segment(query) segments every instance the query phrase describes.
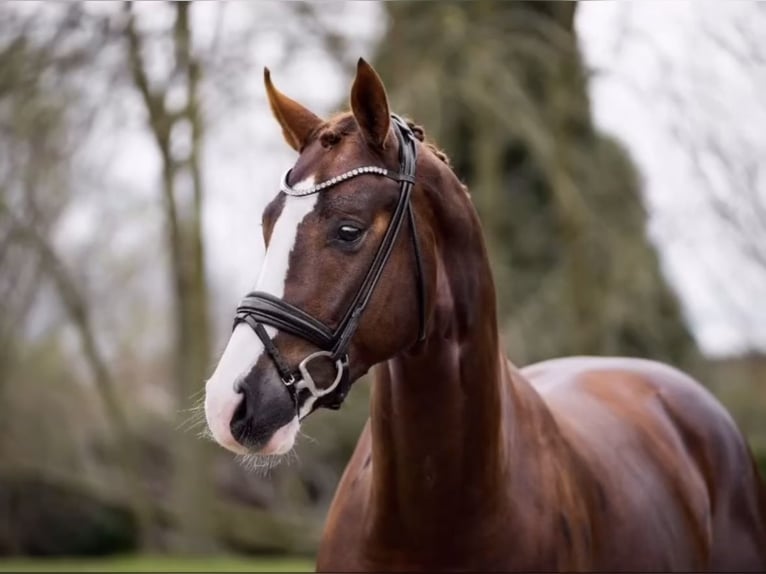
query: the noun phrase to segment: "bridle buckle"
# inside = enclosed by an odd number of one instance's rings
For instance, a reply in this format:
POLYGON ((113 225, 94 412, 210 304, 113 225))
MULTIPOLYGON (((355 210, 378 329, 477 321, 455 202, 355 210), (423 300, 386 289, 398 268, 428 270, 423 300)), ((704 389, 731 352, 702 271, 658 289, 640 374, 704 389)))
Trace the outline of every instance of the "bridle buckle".
POLYGON ((282 381, 284 385, 289 387, 290 386, 294 385, 296 382, 296 378, 294 374, 290 373, 287 378, 283 378, 282 381))
POLYGON ((320 350, 311 354, 306 357, 299 363, 298 368, 301 378, 296 388, 307 388, 313 396, 319 398, 328 394, 335 390, 342 379, 345 371, 348 367, 348 356, 347 354, 342 357, 335 360, 336 376, 331 385, 326 388, 318 388, 311 375, 308 369, 308 363, 319 357, 325 357, 332 360, 333 353, 324 350, 320 350))

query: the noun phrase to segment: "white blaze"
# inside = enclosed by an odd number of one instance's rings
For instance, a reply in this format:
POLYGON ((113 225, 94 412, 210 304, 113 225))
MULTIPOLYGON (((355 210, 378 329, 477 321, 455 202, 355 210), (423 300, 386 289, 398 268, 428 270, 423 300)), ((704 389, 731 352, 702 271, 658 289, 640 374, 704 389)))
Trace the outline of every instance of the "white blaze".
MULTIPOLYGON (((235 391, 237 381, 248 374, 263 353, 263 344, 250 327, 241 323, 235 328, 214 372, 206 384, 205 412, 208 425, 213 436, 220 445, 242 455, 247 450, 232 437, 230 430, 230 421, 243 396, 235 391)), ((275 224, 256 285, 255 290, 266 292, 276 297, 283 297, 291 253, 295 245, 298 228, 307 215, 314 210, 317 200, 317 193, 302 197, 286 196, 283 208, 275 224)), ((275 432, 272 442, 279 439, 280 445, 267 445, 263 451, 283 452, 291 447, 299 426, 297 418, 275 432)), ((313 176, 294 185, 295 190, 305 189, 315 184, 313 176)), ((275 336, 275 330, 270 327, 265 327, 270 337, 275 336)))

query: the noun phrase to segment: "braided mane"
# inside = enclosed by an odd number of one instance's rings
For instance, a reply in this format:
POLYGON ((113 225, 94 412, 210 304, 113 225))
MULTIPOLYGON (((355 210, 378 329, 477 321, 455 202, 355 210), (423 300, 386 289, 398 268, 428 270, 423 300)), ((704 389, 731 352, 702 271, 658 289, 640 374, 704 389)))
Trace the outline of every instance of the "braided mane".
POLYGON ((431 152, 451 169, 453 168, 447 154, 431 142, 425 142, 426 137, 424 128, 405 118, 406 123, 418 140, 428 147, 431 152))

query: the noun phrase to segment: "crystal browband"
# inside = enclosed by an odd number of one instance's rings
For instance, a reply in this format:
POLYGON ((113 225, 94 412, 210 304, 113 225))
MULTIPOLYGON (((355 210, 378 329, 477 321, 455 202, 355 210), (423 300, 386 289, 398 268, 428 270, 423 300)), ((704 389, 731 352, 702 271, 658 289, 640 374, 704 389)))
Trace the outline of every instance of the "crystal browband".
POLYGON ((305 189, 295 189, 288 184, 289 170, 283 176, 280 186, 280 190, 288 195, 297 197, 309 195, 316 193, 357 176, 367 174, 381 175, 397 181, 401 181, 405 179, 414 183, 414 178, 410 179, 397 172, 374 166, 366 166, 353 169, 318 184, 313 185, 305 189))

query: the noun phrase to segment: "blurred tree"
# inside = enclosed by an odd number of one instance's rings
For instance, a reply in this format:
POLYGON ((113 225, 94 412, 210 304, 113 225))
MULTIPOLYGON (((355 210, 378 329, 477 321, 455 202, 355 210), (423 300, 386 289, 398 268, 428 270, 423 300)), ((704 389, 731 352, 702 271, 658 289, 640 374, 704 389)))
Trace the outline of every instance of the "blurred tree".
MULTIPOLYGON (((663 71, 662 80, 638 93, 643 98, 651 97, 666 113, 661 116, 682 160, 686 160, 694 188, 695 226, 675 228, 667 232, 676 241, 686 243, 694 256, 729 325, 734 327, 740 348, 738 356, 720 357, 710 361, 711 388, 730 410, 749 440, 758 460, 766 463, 766 376, 766 306, 761 294, 766 293, 766 170, 763 159, 766 154, 766 111, 761 97, 766 89, 766 48, 762 40, 766 32, 766 4, 745 2, 694 13, 695 25, 684 39, 699 57, 680 66, 666 52, 661 44, 636 34, 628 35, 634 44, 648 49, 663 71), (700 234, 715 239, 702 248, 700 234)), ((630 79, 620 78, 628 86, 630 79)))
POLYGON ((709 333, 713 357, 709 357, 699 375, 733 415, 750 442, 757 459, 766 463, 766 373, 763 354, 766 347, 766 309, 761 294, 766 292, 766 173, 764 169, 766 112, 761 95, 766 88, 766 53, 762 39, 766 31, 766 5, 755 2, 707 4, 703 10, 680 6, 667 14, 670 25, 657 30, 643 18, 637 6, 624 4, 609 32, 613 39, 612 50, 595 59, 597 80, 622 92, 627 105, 647 106, 641 121, 648 123, 646 132, 656 146, 644 159, 652 170, 663 169, 653 186, 657 191, 653 200, 659 207, 653 223, 657 237, 677 261, 685 260, 682 267, 690 304, 706 315, 702 327, 709 333), (645 73, 635 75, 629 61, 640 53, 645 73), (680 185, 678 195, 667 183, 680 185))
MULTIPOLYGON (((84 41, 77 35, 78 21, 82 16, 81 6, 75 5, 62 11, 54 34, 45 40, 32 19, 20 17, 15 11, 3 8, 5 22, 14 21, 18 25, 0 48, 0 141, 5 153, 0 166, 0 260, 4 267, 0 285, 0 336, 5 342, 0 360, 0 382, 13 380, 10 371, 24 331, 24 326, 43 287, 52 287, 79 339, 82 355, 91 372, 96 391, 104 406, 121 455, 118 461, 123 470, 123 485, 144 534, 151 520, 149 502, 140 479, 139 458, 124 406, 119 399, 113 377, 97 339, 87 294, 55 246, 57 226, 77 189, 71 182, 71 141, 88 129, 92 110, 82 115, 82 91, 68 80, 75 70, 91 64, 103 37, 97 34, 84 41)), ((0 442, 0 453, 9 454, 0 442)), ((12 457, 0 456, 6 463, 12 457)), ((0 409, 6 401, 0 399, 0 409)))
MULTIPOLYGON (((190 20, 190 3, 173 3, 174 23, 171 35, 173 64, 165 77, 152 81, 147 70, 145 40, 137 24, 132 3, 124 3, 126 15, 125 43, 134 85, 140 94, 147 113, 148 126, 153 136, 162 160, 162 202, 165 218, 174 306, 175 342, 174 350, 175 378, 179 410, 185 416, 193 408, 208 373, 210 354, 210 331, 208 313, 208 287, 206 279, 202 219, 204 193, 201 169, 204 124, 199 100, 202 69, 193 50, 190 20)), ((174 442, 176 514, 180 548, 186 551, 203 551, 211 543, 211 510, 212 490, 205 459, 206 445, 193 435, 181 432, 174 442)))
POLYGON ((522 364, 563 354, 623 354, 662 359, 690 369, 698 354, 676 298, 661 274, 655 250, 647 239, 639 178, 626 152, 617 142, 597 132, 593 124, 587 90, 587 76, 578 50, 574 22, 577 3, 541 2, 449 2, 438 3, 400 2, 385 4, 390 18, 390 31, 380 47, 377 64, 389 87, 394 109, 409 115, 427 128, 428 136, 448 151, 456 172, 469 183, 486 229, 498 290, 502 326, 511 357, 522 364))
MULTIPOLYGON (((197 551, 220 545, 253 551, 309 551, 315 546, 325 510, 366 413, 364 392, 349 400, 344 419, 314 417, 307 430, 323 442, 322 448, 308 448, 301 468, 277 469, 268 477, 245 472, 231 456, 187 431, 189 411, 211 366, 196 318, 206 310, 200 219, 203 193, 202 134, 228 128, 252 109, 245 78, 254 69, 253 41, 295 9, 276 2, 252 10, 252 23, 238 21, 239 30, 217 24, 210 39, 200 42, 190 22, 191 12, 204 7, 162 5, 145 12, 140 6, 78 4, 0 7, 0 142, 7 153, 0 154, 0 296, 0 491, 13 486, 13 496, 0 497, 0 552, 27 552, 36 542, 37 508, 31 492, 48 491, 44 519, 61 524, 81 522, 66 493, 73 482, 80 496, 93 495, 89 504, 131 505, 130 493, 149 486, 151 516, 139 530, 152 548, 197 551), (114 175, 107 149, 113 144, 119 154, 126 137, 148 135, 160 153, 159 202, 142 198, 135 181, 114 175), (165 316, 176 317, 173 351, 176 375, 169 386, 165 368, 165 316), (172 283, 166 300, 162 281, 155 282, 156 269, 167 270, 172 283), (157 231, 165 231, 167 243, 147 257, 147 246, 158 245, 157 231), (125 466, 140 451, 140 472, 125 466), (155 225, 155 212, 163 212, 165 225, 155 225), (101 412, 95 394, 108 408, 101 412)), ((282 39, 286 49, 277 61, 296 60, 317 52, 324 24, 319 22, 312 32, 317 38, 308 43, 296 26, 282 39)), ((49 541, 56 552, 80 552, 73 537, 49 541)), ((330 15, 344 11, 338 3, 330 15)), ((132 518, 122 526, 135 528, 132 518)), ((130 511, 141 519, 138 506, 130 511)))
MULTIPOLYGON (((689 164, 696 190, 711 217, 721 249, 706 253, 703 258, 716 289, 739 328, 749 351, 766 350, 766 306, 754 306, 753 294, 766 293, 766 170, 763 159, 766 152, 766 139, 763 128, 766 124, 766 113, 761 97, 766 89, 766 48, 762 40, 766 32, 766 5, 759 3, 742 3, 723 13, 723 19, 710 12, 698 14, 699 37, 690 39, 703 54, 712 54, 702 65, 693 64, 685 74, 666 61, 667 75, 676 79, 657 86, 656 96, 670 104, 666 125, 689 164), (725 90, 711 90, 709 86, 726 86, 725 90), (748 117, 748 122, 740 123, 742 117, 748 117), (737 281, 730 280, 736 271, 737 281)), ((657 46, 659 60, 665 60, 657 46)))

